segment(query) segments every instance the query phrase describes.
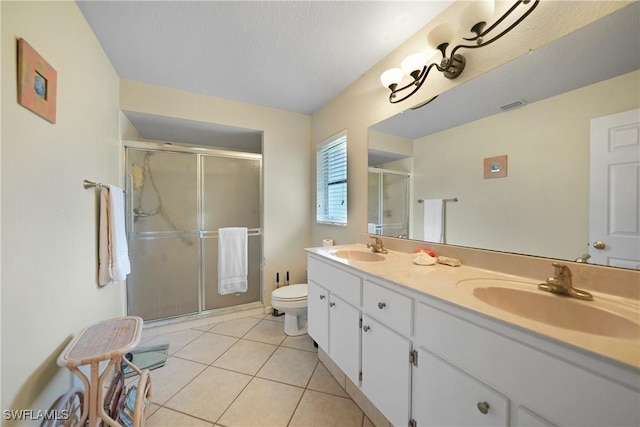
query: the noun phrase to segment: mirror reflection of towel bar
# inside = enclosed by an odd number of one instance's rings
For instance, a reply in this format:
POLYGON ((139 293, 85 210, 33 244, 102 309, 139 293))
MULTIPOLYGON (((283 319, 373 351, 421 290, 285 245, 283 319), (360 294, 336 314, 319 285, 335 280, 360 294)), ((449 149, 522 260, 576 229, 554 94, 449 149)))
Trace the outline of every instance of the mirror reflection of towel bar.
MULTIPOLYGON (((458 198, 456 196, 455 198, 445 199, 442 200, 445 202, 458 202, 458 198)), ((417 202, 422 204, 424 201, 424 199, 418 199, 417 202)))

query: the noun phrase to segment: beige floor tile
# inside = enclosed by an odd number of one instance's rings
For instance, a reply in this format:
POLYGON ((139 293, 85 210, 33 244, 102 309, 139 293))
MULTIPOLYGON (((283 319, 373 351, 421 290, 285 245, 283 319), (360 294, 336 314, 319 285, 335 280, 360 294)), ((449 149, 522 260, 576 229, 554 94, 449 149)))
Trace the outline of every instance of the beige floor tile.
POLYGON ((317 352, 317 348, 313 345, 313 339, 309 335, 305 334, 306 335, 294 336, 287 336, 281 344, 281 346, 287 347, 294 348, 307 351, 317 352))
POLYGON ((248 332, 256 325, 260 322, 260 320, 252 317, 245 317, 247 318, 242 318, 223 322, 219 323, 209 330, 211 332, 240 338, 244 336, 248 332))
POLYGON ((208 331, 221 322, 212 322, 206 324, 195 326, 191 329, 193 329, 201 331, 208 331))
POLYGON ((253 378, 251 376, 212 367, 209 367, 166 403, 165 406, 214 423, 253 378))
POLYGON ((304 390, 300 388, 257 378, 254 378, 218 421, 219 424, 230 427, 237 426, 267 426, 271 427, 286 426, 290 419, 302 395, 304 390))
POLYGON ((265 316, 264 320, 267 320, 282 323, 283 325, 284 321, 284 317, 285 318, 284 314, 277 316, 272 315, 274 314, 270 314, 266 316, 265 316))
POLYGON ((220 356, 237 342, 238 338, 211 333, 204 333, 175 353, 174 356, 183 358, 202 363, 209 364, 213 363, 220 356))
POLYGON ((306 390, 294 414, 289 426, 325 426, 348 427, 358 427, 362 426, 363 418, 363 413, 351 399, 330 395, 310 390, 306 390))
POLYGON ((151 371, 152 389, 152 402, 159 404, 163 404, 205 369, 206 365, 169 356, 163 367, 151 371))
POLYGON ((307 387, 309 389, 343 397, 349 397, 345 390, 340 386, 333 376, 322 363, 318 363, 316 368, 307 387))
POLYGON ((246 339, 277 345, 283 342, 286 337, 283 328, 283 324, 267 320, 263 320, 247 333, 244 337, 246 339))
POLYGON ((365 416, 364 418, 362 427, 375 427, 373 423, 365 416))
POLYGON ((283 347, 279 347, 260 370, 257 375, 258 377, 286 383, 305 388, 318 362, 317 354, 311 352, 283 347))
POLYGON ((270 357, 277 347, 273 345, 241 339, 235 344, 224 354, 217 359, 213 364, 213 366, 238 372, 251 375, 255 375, 270 357))
POLYGON ((191 329, 182 330, 173 332, 157 335, 144 342, 143 347, 168 343, 169 345, 169 354, 173 354, 180 350, 183 347, 202 335, 204 332, 191 329))
POLYGON ((206 422, 172 410, 164 408, 161 408, 148 418, 145 425, 148 427, 211 427, 213 423, 206 422))

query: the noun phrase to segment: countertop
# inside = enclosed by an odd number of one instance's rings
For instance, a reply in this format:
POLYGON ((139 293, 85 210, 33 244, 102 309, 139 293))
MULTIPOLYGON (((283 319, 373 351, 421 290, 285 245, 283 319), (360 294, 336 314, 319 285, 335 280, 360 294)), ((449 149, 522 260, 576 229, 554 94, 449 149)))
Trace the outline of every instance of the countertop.
MULTIPOLYGON (((319 255, 336 263, 351 267, 357 270, 429 296, 435 297, 456 305, 560 341, 614 360, 636 368, 640 368, 640 334, 633 333, 622 338, 584 332, 551 325, 509 312, 484 302, 473 295, 473 282, 478 283, 478 279, 489 279, 502 285, 532 292, 552 298, 569 298, 555 295, 537 289, 540 280, 517 276, 466 266, 453 267, 439 264, 424 266, 413 264, 414 254, 391 251, 383 255, 384 261, 363 261, 343 259, 331 253, 341 249, 369 251, 365 245, 359 244, 341 245, 341 246, 310 248, 306 249, 308 253, 319 255)), ((596 307, 604 311, 616 314, 636 323, 640 323, 640 301, 591 291, 594 301, 583 301, 575 299, 566 302, 570 304, 579 304, 596 307)))

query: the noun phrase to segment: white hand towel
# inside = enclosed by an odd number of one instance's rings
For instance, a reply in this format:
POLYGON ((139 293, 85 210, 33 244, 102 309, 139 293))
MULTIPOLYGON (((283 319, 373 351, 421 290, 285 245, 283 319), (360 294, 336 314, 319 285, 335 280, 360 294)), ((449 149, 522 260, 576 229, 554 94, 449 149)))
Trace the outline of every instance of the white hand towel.
POLYGON ((99 286, 104 286, 111 282, 111 278, 109 269, 110 263, 109 238, 109 218, 108 214, 109 198, 109 190, 106 188, 102 188, 100 194, 99 236, 99 249, 98 282, 99 286))
POLYGON ((223 295, 235 293, 246 292, 248 283, 247 277, 248 273, 248 229, 245 227, 231 227, 218 229, 218 294, 223 295))
POLYGON ((111 259, 110 266, 110 275, 112 280, 117 281, 125 280, 131 270, 128 249, 125 224, 125 214, 124 193, 122 189, 118 187, 109 185, 109 203, 108 207, 109 215, 109 238, 111 259))
POLYGON ((443 199, 428 199, 423 202, 424 209, 423 213, 424 217, 424 240, 426 241, 438 243, 443 243, 444 235, 444 214, 443 216, 444 203, 443 199))

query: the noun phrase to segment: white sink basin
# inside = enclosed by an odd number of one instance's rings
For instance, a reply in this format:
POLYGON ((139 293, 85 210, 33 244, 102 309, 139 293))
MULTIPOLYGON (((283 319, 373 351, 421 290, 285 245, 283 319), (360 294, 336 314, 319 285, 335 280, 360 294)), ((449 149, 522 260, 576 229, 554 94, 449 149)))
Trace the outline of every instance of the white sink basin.
POLYGON ((495 279, 469 279, 458 282, 457 287, 467 290, 477 299, 496 308, 525 318, 557 327, 587 333, 611 337, 637 340, 640 336, 640 323, 631 319, 638 318, 624 308, 601 301, 582 301, 572 298, 554 294, 537 289, 537 285, 523 282, 495 279))
POLYGON ((333 251, 332 250, 331 254, 341 258, 349 260, 364 261, 369 262, 382 261, 385 259, 382 255, 368 251, 361 250, 345 249, 333 251))

